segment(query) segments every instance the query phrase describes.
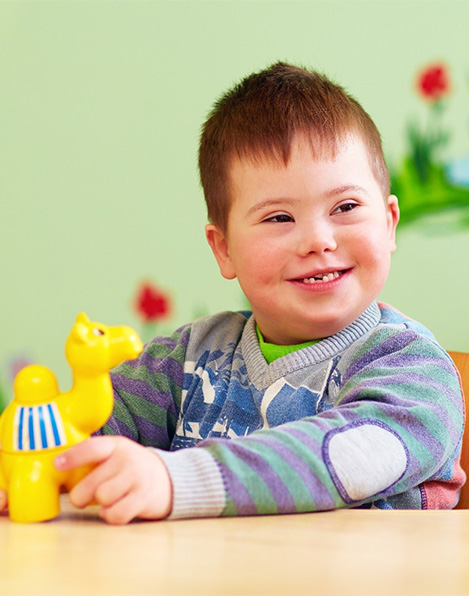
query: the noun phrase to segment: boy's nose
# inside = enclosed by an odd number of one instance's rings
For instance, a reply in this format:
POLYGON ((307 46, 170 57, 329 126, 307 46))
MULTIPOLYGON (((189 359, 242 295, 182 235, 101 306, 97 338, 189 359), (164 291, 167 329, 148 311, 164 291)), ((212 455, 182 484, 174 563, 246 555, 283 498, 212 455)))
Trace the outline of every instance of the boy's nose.
POLYGON ((334 233, 330 225, 315 222, 315 223, 304 228, 299 244, 299 253, 303 256, 313 253, 333 252, 337 247, 337 241, 334 233))

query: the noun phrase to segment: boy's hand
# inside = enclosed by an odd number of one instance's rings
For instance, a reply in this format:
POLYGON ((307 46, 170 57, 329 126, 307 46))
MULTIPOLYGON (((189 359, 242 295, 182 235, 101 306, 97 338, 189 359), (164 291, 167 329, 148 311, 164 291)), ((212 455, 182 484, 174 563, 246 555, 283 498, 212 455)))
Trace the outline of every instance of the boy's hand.
POLYGON ((69 497, 72 504, 79 508, 83 508, 95 501, 101 506, 100 515, 106 522, 113 524, 125 524, 135 518, 150 519, 162 519, 172 511, 172 490, 170 478, 165 466, 156 453, 126 438, 118 436, 103 436, 91 438, 71 448, 57 457, 55 463, 58 470, 65 471, 91 464, 97 466, 71 490, 69 497))

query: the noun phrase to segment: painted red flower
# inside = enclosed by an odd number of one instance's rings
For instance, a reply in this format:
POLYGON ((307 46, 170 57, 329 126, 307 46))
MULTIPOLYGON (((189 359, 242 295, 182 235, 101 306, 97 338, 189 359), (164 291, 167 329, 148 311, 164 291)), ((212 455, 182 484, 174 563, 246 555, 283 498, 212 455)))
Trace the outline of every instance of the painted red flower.
POLYGON ((424 69, 417 77, 417 86, 419 91, 423 96, 425 98, 433 102, 436 102, 441 99, 444 95, 448 94, 450 89, 448 72, 446 66, 443 64, 433 64, 424 69))
POLYGON ((155 322, 165 318, 169 315, 170 309, 170 301, 168 296, 160 290, 153 284, 149 282, 146 282, 142 284, 137 293, 136 304, 136 310, 140 317, 146 322, 155 322))

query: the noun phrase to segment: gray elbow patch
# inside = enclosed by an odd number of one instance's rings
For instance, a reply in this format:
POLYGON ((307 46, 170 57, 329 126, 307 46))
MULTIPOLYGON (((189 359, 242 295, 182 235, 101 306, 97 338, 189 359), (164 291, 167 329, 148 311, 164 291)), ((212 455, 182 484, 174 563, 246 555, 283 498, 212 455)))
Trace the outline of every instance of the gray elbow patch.
POLYGON ((343 500, 347 503, 365 500, 386 490, 396 483, 404 474, 408 465, 408 452, 400 437, 388 426, 376 420, 362 420, 328 432, 323 445, 323 457, 333 481, 343 500))

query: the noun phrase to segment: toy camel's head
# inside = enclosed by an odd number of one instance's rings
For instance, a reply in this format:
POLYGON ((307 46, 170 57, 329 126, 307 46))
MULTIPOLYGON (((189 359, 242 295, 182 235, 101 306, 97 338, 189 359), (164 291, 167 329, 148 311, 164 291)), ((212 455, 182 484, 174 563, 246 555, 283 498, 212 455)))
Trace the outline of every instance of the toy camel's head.
POLYGON ((136 358, 143 349, 143 344, 135 331, 128 326, 108 326, 101 323, 91 322, 85 314, 81 313, 77 318, 66 343, 65 351, 67 360, 73 370, 83 376, 92 376, 104 373, 126 360, 136 358))

